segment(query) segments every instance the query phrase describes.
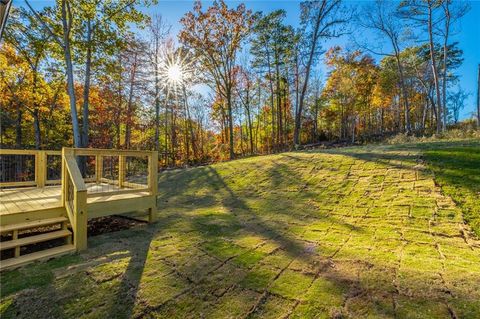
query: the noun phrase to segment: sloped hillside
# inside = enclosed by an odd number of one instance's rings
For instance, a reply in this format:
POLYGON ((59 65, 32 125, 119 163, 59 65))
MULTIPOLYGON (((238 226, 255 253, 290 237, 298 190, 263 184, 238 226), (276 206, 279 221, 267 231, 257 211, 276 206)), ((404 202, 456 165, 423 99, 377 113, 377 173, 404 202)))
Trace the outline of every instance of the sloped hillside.
POLYGON ((477 154, 480 142, 451 142, 416 145, 361 147, 325 151, 295 152, 240 160, 196 168, 163 172, 160 177, 159 220, 157 224, 90 238, 88 251, 78 256, 67 257, 2 274, 2 317, 80 317, 99 318, 114 317, 192 318, 477 318, 480 311, 480 242, 463 220, 464 211, 473 216, 479 202, 473 195, 466 206, 461 200, 463 190, 476 193, 471 174, 478 167, 467 160, 472 170, 450 172, 441 156, 449 146, 477 154), (454 174, 456 183, 444 176, 454 174), (455 192, 445 186, 454 185, 455 192), (434 175, 440 180, 435 185, 434 175))

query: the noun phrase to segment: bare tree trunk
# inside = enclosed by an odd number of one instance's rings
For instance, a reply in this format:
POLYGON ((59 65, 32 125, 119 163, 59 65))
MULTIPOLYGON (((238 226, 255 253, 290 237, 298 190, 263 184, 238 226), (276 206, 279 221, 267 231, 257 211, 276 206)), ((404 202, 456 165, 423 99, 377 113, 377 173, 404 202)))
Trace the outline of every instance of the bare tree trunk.
POLYGON ((120 53, 118 64, 120 72, 118 79, 118 89, 117 93, 118 101, 117 110, 114 115, 115 119, 115 135, 116 148, 119 149, 120 147, 121 141, 120 134, 121 136, 120 127, 120 119, 122 107, 123 98, 122 97, 122 57, 120 53))
POLYGON ((278 54, 276 54, 275 61, 275 67, 276 87, 276 91, 277 97, 276 95, 277 107, 277 141, 281 149, 283 146, 282 117, 281 104, 281 100, 280 77, 279 63, 278 58, 278 54))
POLYGON ((227 90, 226 94, 227 100, 228 116, 229 134, 229 151, 230 159, 234 159, 235 158, 234 147, 233 120, 232 103, 232 96, 231 87, 228 87, 227 90))
POLYGON ((242 144, 244 144, 243 139, 243 131, 241 119, 239 119, 239 125, 240 131, 239 129, 240 137, 240 147, 242 155, 242 156, 245 155, 244 145, 242 144))
POLYGON ((33 81, 32 85, 33 105, 33 109, 29 109, 32 115, 34 120, 33 125, 34 129, 35 147, 37 150, 41 149, 41 139, 40 120, 39 107, 38 102, 36 97, 37 93, 37 89, 38 77, 37 78, 38 72, 38 58, 33 65, 32 63, 33 81))
POLYGON ((168 153, 169 149, 168 134, 168 94, 169 92, 167 91, 165 102, 165 119, 164 123, 165 127, 164 126, 165 132, 164 136, 165 142, 164 140, 165 146, 164 144, 165 160, 165 166, 168 167, 168 162, 169 158, 168 153))
POLYGON ((191 138, 192 149, 194 154, 194 159, 197 159, 198 153, 197 145, 196 144, 195 135, 193 129, 188 102, 187 98, 186 89, 184 85, 183 86, 183 91, 186 115, 187 123, 187 127, 189 131, 191 138))
MULTIPOLYGON (((258 153, 258 139, 260 123, 260 119, 259 117, 256 123, 255 134, 255 149, 258 153)), ((258 80, 258 109, 261 110, 262 103, 261 92, 261 87, 260 80, 258 80)))
POLYGON ((63 37, 63 48, 66 65, 67 81, 67 89, 69 97, 70 103, 70 111, 72 119, 73 137, 75 147, 81 147, 81 137, 79 124, 77 111, 76 106, 76 101, 74 83, 73 67, 71 55, 70 42, 70 35, 72 20, 70 5, 67 0, 62 0, 62 15, 63 37))
POLYGON ((408 93, 406 89, 404 77, 403 68, 400 59, 400 54, 399 50, 395 45, 395 54, 397 66, 400 78, 400 87, 403 100, 404 104, 405 129, 405 131, 406 135, 411 133, 409 102, 408 99, 408 93))
MULTIPOLYGON (((298 112, 299 100, 299 85, 300 87, 299 78, 299 64, 298 57, 299 53, 298 51, 298 47, 296 47, 295 50, 295 72, 294 76, 295 80, 295 113, 294 111, 295 119, 296 122, 296 116, 298 112)), ((296 124, 294 124, 295 126, 296 128, 296 124)))
POLYGON ((380 134, 383 134, 384 132, 384 108, 381 108, 380 121, 380 134))
POLYGON ((62 47, 66 66, 67 82, 67 92, 69 96, 70 111, 72 120, 73 138, 75 147, 81 147, 82 142, 77 110, 76 107, 76 100, 74 84, 73 65, 71 56, 70 39, 70 35, 73 19, 71 10, 69 0, 61 0, 61 17, 63 36, 63 40, 56 36, 48 26, 42 19, 40 15, 36 12, 27 0, 24 1, 41 24, 45 31, 49 33, 52 38, 62 47))
POLYGON ((428 25, 429 41, 430 55, 434 80, 435 89, 436 93, 437 107, 437 134, 442 130, 442 105, 440 91, 437 66, 436 62, 433 39, 433 27, 432 23, 433 16, 432 9, 433 3, 432 5, 432 0, 428 0, 428 25))
POLYGON ((305 76, 300 94, 298 108, 295 117, 294 140, 294 145, 300 145, 300 138, 301 118, 308 86, 308 83, 313 62, 317 47, 318 36, 321 21, 324 16, 322 14, 318 14, 314 30, 312 35, 311 46, 308 55, 308 59, 306 65, 306 69, 305 76))
MULTIPOLYGON (((335 6, 339 4, 339 2, 335 2, 329 3, 325 0, 322 0, 321 7, 319 13, 317 14, 311 40, 310 47, 308 54, 308 59, 307 59, 305 76, 300 94, 298 108, 295 116, 294 139, 294 145, 300 145, 300 140, 301 118, 302 113, 305 101, 311 69, 317 49, 318 41, 321 33, 320 30, 321 23, 333 8, 335 6)), ((334 22, 328 23, 333 25, 334 22)))
POLYGON ((428 97, 425 102, 424 108, 423 109, 422 116, 421 129, 423 133, 425 130, 427 116, 429 107, 428 106, 428 101, 429 103, 428 97))
POLYGON ((159 52, 158 43, 157 44, 158 39, 155 39, 155 64, 154 68, 155 78, 155 141, 154 146, 155 144, 155 150, 158 151, 159 149, 159 133, 160 135, 159 129, 160 121, 159 117, 160 111, 160 100, 159 96, 160 92, 159 73, 159 65, 158 56, 159 52))
POLYGON ((21 149, 22 147, 22 131, 21 124, 23 116, 23 113, 19 103, 17 101, 16 105, 17 115, 15 124, 15 128, 16 136, 15 135, 16 148, 21 149))
POLYGON ((450 23, 451 17, 450 13, 449 4, 450 0, 446 0, 443 4, 444 5, 445 19, 445 33, 443 47, 443 71, 442 84, 443 106, 443 130, 447 129, 446 128, 447 122, 447 98, 446 94, 447 82, 447 68, 448 46, 448 42, 450 23))
POLYGON ((137 60, 138 54, 136 51, 134 54, 134 61, 132 67, 131 73, 130 84, 129 96, 127 106, 127 115, 125 135, 125 144, 124 144, 126 149, 130 149, 131 145, 131 134, 132 124, 133 102, 133 92, 135 84, 136 73, 137 69, 137 60))
POLYGON ((271 70, 270 59, 270 54, 268 48, 267 49, 267 60, 268 70, 269 86, 270 90, 271 118, 272 131, 271 132, 271 143, 272 149, 271 148, 272 153, 274 151, 275 139, 275 122, 274 101, 274 96, 273 79, 271 70))
POLYGON ((478 70, 477 87, 477 126, 480 130, 480 63, 478 66, 478 70))
POLYGON ((170 112, 171 116, 170 125, 170 137, 171 141, 170 142, 171 162, 174 167, 176 164, 176 154, 175 154, 177 143, 176 133, 176 129, 175 125, 176 125, 175 119, 176 119, 174 110, 174 106, 172 105, 170 112))
POLYGON ((38 108, 35 108, 32 113, 32 115, 34 119, 34 127, 35 143, 35 147, 37 150, 41 149, 41 136, 40 125, 39 112, 38 108))
POLYGON ((247 85, 245 91, 245 95, 244 107, 246 112, 247 118, 248 134, 249 138, 250 150, 250 154, 254 154, 253 137, 252 123, 251 114, 251 103, 250 98, 251 84, 248 78, 247 83, 247 85))
POLYGON ((353 116, 352 121, 352 144, 355 143, 355 136, 356 120, 356 116, 353 116))
POLYGON ((88 19, 87 24, 87 48, 85 68, 85 78, 83 94, 83 110, 82 133, 82 147, 88 147, 89 141, 89 98, 91 73, 92 47, 92 32, 91 21, 92 20, 88 19))

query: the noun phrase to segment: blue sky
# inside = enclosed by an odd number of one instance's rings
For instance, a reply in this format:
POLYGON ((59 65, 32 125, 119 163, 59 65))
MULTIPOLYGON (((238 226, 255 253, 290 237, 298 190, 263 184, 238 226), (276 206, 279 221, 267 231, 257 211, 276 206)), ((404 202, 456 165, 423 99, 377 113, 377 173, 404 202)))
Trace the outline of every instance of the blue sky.
MULTIPOLYGON (((461 113, 461 118, 470 117, 476 106, 476 88, 478 68, 480 61, 480 1, 470 1, 471 10, 459 21, 457 33, 451 37, 452 41, 458 41, 460 47, 464 52, 464 62, 457 72, 460 76, 460 87, 466 91, 471 93, 465 104, 465 108, 461 113)), ((300 13, 300 1, 284 0, 249 0, 244 2, 248 8, 254 11, 262 11, 266 13, 279 9, 283 9, 287 12, 286 23, 290 24, 294 26, 298 26, 300 13)), ((191 10, 193 6, 193 1, 182 0, 180 1, 160 1, 156 6, 146 9, 146 11, 161 14, 172 26, 172 33, 176 34, 181 27, 178 21, 186 12, 191 10)), ((352 45, 350 37, 346 37, 329 41, 323 44, 327 48, 335 45, 348 46, 352 45)), ((367 1, 346 1, 352 5, 359 6, 367 1)), ((318 66, 322 74, 328 73, 321 61, 318 66)), ((237 5, 243 1, 228 1, 226 2, 232 6, 237 5)), ((208 6, 213 1, 202 1, 204 6, 208 6)))
MULTIPOLYGON (((476 88, 478 68, 480 61, 480 0, 470 1, 471 9, 462 19, 458 25, 458 31, 451 37, 451 41, 458 41, 460 47, 464 52, 464 64, 456 71, 460 76, 460 87, 471 94, 465 104, 465 108, 461 114, 462 118, 470 117, 475 108, 476 98, 476 88)), ((157 5, 144 9, 147 13, 154 14, 161 14, 172 27, 172 34, 175 35, 181 27, 178 21, 184 14, 192 9, 194 1, 188 0, 165 1, 159 0, 157 5)), ((287 12, 286 23, 290 24, 297 27, 299 23, 300 8, 299 7, 300 1, 286 0, 248 0, 244 2, 249 9, 256 11, 270 12, 279 9, 283 9, 287 12)), ((351 46, 351 42, 348 36, 346 37, 329 41, 323 44, 326 49, 334 45, 351 46)), ((53 1, 34 1, 30 2, 37 8, 53 4, 53 1)), ((366 0, 362 1, 346 1, 349 5, 358 6, 364 4, 366 0)), ((327 71, 321 61, 318 66, 320 73, 325 75, 327 71)), ((243 1, 227 1, 230 6, 236 6, 243 1)), ((202 1, 204 6, 208 6, 213 1, 202 1)), ((23 1, 14 1, 14 4, 22 5, 23 1)))

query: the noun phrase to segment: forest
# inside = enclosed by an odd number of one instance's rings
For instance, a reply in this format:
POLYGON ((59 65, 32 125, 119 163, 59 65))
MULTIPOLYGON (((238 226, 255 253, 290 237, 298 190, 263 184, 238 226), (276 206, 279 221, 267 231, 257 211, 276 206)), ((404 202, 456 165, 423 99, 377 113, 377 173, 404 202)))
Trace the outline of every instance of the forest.
POLYGON ((461 120, 460 114, 470 93, 460 87, 458 69, 463 60, 463 52, 452 38, 459 30, 459 22, 469 9, 468 2, 405 0, 400 2, 376 1, 356 4, 334 0, 300 2, 299 26, 287 24, 285 9, 265 13, 249 10, 248 3, 232 6, 221 0, 206 4, 197 1, 180 20, 180 31, 174 34, 166 16, 145 9, 155 5, 157 1, 143 0, 76 1, 58 0, 40 9, 27 0, 23 5, 12 7, 0 47, 0 147, 8 148, 57 150, 64 146, 125 149, 157 150, 163 167, 201 164, 258 154, 274 153, 329 141, 353 144, 380 140, 399 134, 418 136, 440 134, 461 120), (348 47, 326 46, 326 41, 349 36, 354 43, 348 47), (322 74, 319 64, 326 66, 328 72, 322 74))

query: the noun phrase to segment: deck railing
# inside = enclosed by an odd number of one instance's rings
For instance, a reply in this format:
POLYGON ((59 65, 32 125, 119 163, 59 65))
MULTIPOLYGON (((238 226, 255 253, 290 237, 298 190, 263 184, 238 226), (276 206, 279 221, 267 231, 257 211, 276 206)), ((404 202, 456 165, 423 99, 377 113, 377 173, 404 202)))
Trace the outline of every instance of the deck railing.
POLYGON ((0 149, 0 187, 13 187, 32 186, 43 187, 47 185, 61 184, 61 151, 41 150, 26 150, 4 149, 0 149))
MULTIPOLYGON (((158 169, 158 163, 152 159, 156 157, 156 152, 144 151, 120 150, 66 148, 77 160, 84 183, 95 183, 99 186, 88 189, 89 196, 101 196, 104 192, 114 193, 156 191, 156 182, 151 181, 153 171, 158 169)), ((26 150, 0 149, 0 187, 15 187, 32 186, 43 187, 47 185, 61 184, 62 151, 40 150, 26 150)))
POLYGON ((78 165, 84 167, 82 177, 85 183, 92 186, 87 188, 88 197, 102 196, 106 194, 111 195, 124 193, 143 192, 157 193, 157 183, 156 179, 158 167, 157 158, 157 152, 147 151, 117 150, 95 149, 65 148, 64 150, 71 153, 77 160, 78 165))
MULTIPOLYGON (((77 250, 84 250, 87 245, 87 198, 108 195, 115 195, 139 192, 147 192, 151 195, 157 196, 157 181, 158 159, 157 152, 120 150, 89 149, 71 148, 62 148, 62 203, 66 208, 67 214, 74 231, 74 244, 77 250), (83 173, 79 166, 83 166, 83 173)), ((155 212, 151 211, 149 215, 151 221, 155 212)))
POLYGON ((158 153, 150 151, 117 150, 70 148, 63 148, 62 151, 28 150, 16 150, 6 149, 0 150, 0 187, 6 187, 10 188, 31 186, 42 187, 53 184, 61 184, 61 199, 59 205, 64 207, 74 234, 74 245, 78 251, 87 248, 87 222, 89 217, 99 216, 98 212, 105 215, 142 209, 148 209, 150 221, 154 221, 156 212, 158 153), (105 196, 107 200, 103 199, 95 203, 89 202, 89 198, 105 196), (122 201, 115 205, 110 205, 112 200, 122 201), (136 193, 130 200, 126 194, 136 193), (91 210, 90 215, 87 211, 88 206, 91 210))

